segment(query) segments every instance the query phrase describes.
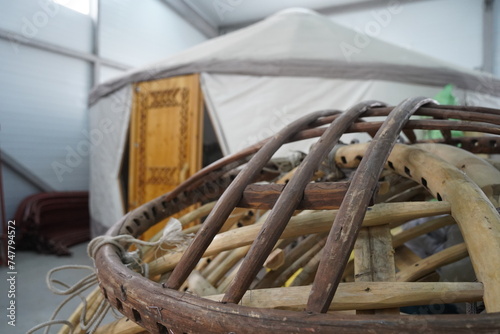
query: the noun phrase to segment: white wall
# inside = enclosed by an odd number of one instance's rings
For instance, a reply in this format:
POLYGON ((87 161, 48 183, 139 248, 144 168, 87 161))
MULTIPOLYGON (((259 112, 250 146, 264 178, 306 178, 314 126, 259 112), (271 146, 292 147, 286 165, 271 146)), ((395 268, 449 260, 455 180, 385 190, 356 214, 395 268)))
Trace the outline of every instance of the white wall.
POLYGON ((201 42, 207 39, 202 34, 172 11, 160 0, 103 0, 101 7, 101 31, 99 52, 102 57, 113 59, 134 66, 139 66, 146 63, 162 59, 201 42))
POLYGON ((126 72, 125 71, 111 67, 107 66, 101 66, 99 73, 99 75, 98 82, 101 83, 119 76, 126 72))
POLYGON ((54 3, 50 0, 22 0, 16 1, 0 0, 0 28, 19 34, 26 38, 31 39, 48 42, 75 50, 86 52, 90 52, 92 47, 92 23, 90 17, 79 13, 54 3))
POLYGON ((469 69, 480 69, 482 65, 483 13, 483 2, 476 0, 436 0, 405 3, 401 1, 387 1, 387 6, 382 6, 376 9, 366 10, 359 12, 337 14, 330 16, 332 20, 353 29, 358 29, 364 33, 373 29, 374 35, 381 39, 404 47, 419 52, 432 56, 469 69), (390 8, 394 14, 387 17, 390 8), (380 22, 377 30, 375 22, 380 22), (396 4, 395 8, 388 7, 396 4))
POLYGON ((5 203, 5 210, 7 214, 7 219, 13 218, 17 208, 20 202, 26 197, 33 194, 39 193, 40 189, 27 182, 17 173, 12 169, 2 164, 2 172, 4 193, 8 191, 7 196, 8 199, 5 203))
MULTIPOLYGON (((17 45, 17 52, 13 51, 8 41, 0 40, 0 93, 1 148, 20 163, 58 191, 69 190, 86 189, 88 181, 88 146, 83 133, 88 126, 87 111, 87 97, 90 86, 90 65, 83 61, 21 45, 17 45), (66 172, 55 173, 54 168, 60 167, 57 162, 66 165, 69 169, 63 168, 66 172), (76 150, 81 152, 77 157, 76 150)), ((6 196, 11 191, 6 189, 6 196)))
MULTIPOLYGON (((56 191, 87 190, 89 179, 88 151, 89 147, 87 97, 93 81, 93 65, 88 61, 20 44, 12 38, 0 39, 0 149, 56 191)), ((132 67, 166 57, 207 39, 176 14, 161 0, 101 0, 101 30, 99 35, 98 56, 132 67)), ((45 42, 81 53, 90 54, 93 48, 92 18, 46 0, 20 0, 14 1, 0 0, 0 30, 19 35, 25 40, 45 42)), ((21 199, 41 190, 10 168, 3 166, 4 190, 7 218, 12 218, 15 210, 21 199)), ((107 66, 101 66, 97 83, 121 74, 122 70, 107 66)))

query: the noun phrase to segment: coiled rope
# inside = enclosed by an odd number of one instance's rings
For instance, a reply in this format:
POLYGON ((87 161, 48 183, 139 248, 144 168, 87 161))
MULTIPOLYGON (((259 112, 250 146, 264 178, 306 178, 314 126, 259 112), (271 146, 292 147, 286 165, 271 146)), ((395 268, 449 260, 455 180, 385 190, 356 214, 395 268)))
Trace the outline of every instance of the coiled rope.
MULTIPOLYGON (((96 286, 98 282, 94 267, 83 265, 66 265, 51 269, 47 274, 46 279, 46 283, 49 290, 54 294, 68 296, 55 310, 49 320, 38 325, 28 330, 27 334, 31 334, 45 327, 44 334, 47 334, 52 325, 64 325, 70 327, 70 333, 74 333, 75 327, 69 320, 57 320, 56 318, 60 311, 68 302, 77 297, 81 298, 83 305, 82 312, 80 316, 80 328, 90 334, 94 333, 108 312, 111 307, 107 300, 103 299, 92 316, 86 322, 87 314, 87 300, 83 293, 90 288, 96 286), (89 270, 91 273, 81 279, 73 285, 68 284, 60 280, 52 278, 56 272, 62 272, 68 270, 89 270)), ((182 225, 176 218, 171 218, 163 229, 161 238, 157 241, 151 242, 140 240, 128 235, 121 235, 112 237, 104 235, 96 237, 88 243, 87 252, 88 256, 95 261, 95 255, 100 248, 105 245, 112 245, 117 249, 118 253, 124 264, 145 277, 149 276, 148 264, 142 262, 142 247, 156 247, 156 251, 161 250, 165 252, 179 252, 186 248, 194 235, 182 232, 182 225), (132 245, 136 245, 136 251, 126 251, 132 245)))

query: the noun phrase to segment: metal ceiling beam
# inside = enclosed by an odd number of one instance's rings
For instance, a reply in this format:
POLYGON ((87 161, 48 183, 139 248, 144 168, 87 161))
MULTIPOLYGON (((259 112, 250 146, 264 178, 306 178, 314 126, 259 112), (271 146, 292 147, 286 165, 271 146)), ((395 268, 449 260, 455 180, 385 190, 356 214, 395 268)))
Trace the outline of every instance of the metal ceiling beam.
POLYGON ((51 192, 56 191, 51 185, 47 183, 35 174, 30 170, 20 163, 18 161, 5 151, 0 149, 0 162, 11 169, 20 176, 31 184, 38 188, 40 191, 47 192, 51 192))
POLYGON ((0 38, 9 41, 14 49, 20 45, 24 45, 55 53, 66 56, 94 63, 99 62, 103 65, 123 70, 127 70, 131 68, 131 66, 127 65, 111 60, 99 57, 95 55, 59 46, 58 45, 26 37, 20 34, 16 33, 0 28, 0 38))
POLYGON ((181 17, 207 37, 212 38, 219 36, 219 31, 218 27, 211 24, 188 4, 182 0, 161 0, 181 17))
POLYGON ((484 0, 483 11, 483 63, 482 70, 489 73, 494 73, 495 44, 495 40, 494 29, 495 21, 493 8, 494 4, 494 0, 484 0))
MULTIPOLYGON (((90 0, 90 15, 92 22, 92 54, 99 58, 100 34, 100 26, 101 22, 100 18, 101 12, 100 4, 100 0, 90 0)), ((93 62, 92 81, 92 86, 97 86, 100 80, 101 68, 101 62, 93 62)))
MULTIPOLYGON (((364 0, 366 1, 350 2, 343 4, 314 9, 318 13, 326 16, 343 13, 354 12, 378 8, 383 7, 388 5, 388 0, 364 0)), ((231 31, 246 27, 261 20, 251 20, 235 24, 223 25, 219 26, 219 33, 222 34, 226 33, 227 31, 231 31)), ((402 5, 413 2, 430 1, 432 0, 400 0, 398 3, 402 5)))
MULTIPOLYGON (((350 2, 345 4, 334 6, 325 7, 317 10, 320 14, 327 15, 338 14, 342 13, 353 12, 372 9, 383 7, 387 7, 392 2, 385 0, 366 0, 364 1, 354 2, 350 2)), ((429 0, 401 0, 394 3, 401 5, 414 2, 431 1, 429 0)))

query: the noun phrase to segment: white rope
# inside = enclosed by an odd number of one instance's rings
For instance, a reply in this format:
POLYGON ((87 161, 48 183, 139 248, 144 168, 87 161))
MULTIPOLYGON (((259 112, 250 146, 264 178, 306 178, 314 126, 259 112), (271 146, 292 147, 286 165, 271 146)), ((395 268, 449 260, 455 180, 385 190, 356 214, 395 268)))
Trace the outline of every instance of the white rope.
MULTIPOLYGON (((66 320, 56 320, 55 318, 66 304, 75 297, 79 297, 82 301, 83 306, 80 318, 80 328, 87 333, 92 334, 98 327, 111 307, 107 300, 103 299, 90 319, 86 322, 87 314, 87 299, 81 294, 86 290, 96 285, 98 282, 94 267, 82 265, 67 265, 51 269, 47 274, 46 279, 46 283, 50 291, 58 295, 68 296, 55 310, 49 320, 38 325, 30 329, 26 334, 31 334, 45 327, 44 334, 47 334, 51 327, 58 324, 68 326, 72 334, 75 329, 74 325, 70 322, 66 320), (92 272, 71 286, 59 280, 52 278, 55 273, 65 270, 88 270, 92 272), (56 286, 64 287, 62 289, 56 286)), ((182 230, 182 225, 177 219, 171 218, 163 230, 161 238, 154 242, 150 242, 137 239, 129 235, 121 235, 112 237, 108 236, 100 236, 92 239, 87 248, 88 255, 95 261, 95 256, 97 252, 103 245, 110 244, 117 248, 124 264, 134 270, 141 273, 144 277, 149 277, 149 269, 147 263, 142 263, 141 257, 142 251, 142 247, 157 247, 157 251, 174 252, 180 251, 185 248, 192 239, 193 234, 185 234, 182 230), (136 246, 138 250, 129 252, 125 250, 132 244, 136 246)))
POLYGON ((88 333, 93 333, 97 328, 100 324, 106 315, 111 306, 107 300, 103 299, 99 305, 95 312, 89 320, 89 321, 85 323, 87 306, 86 300, 84 303, 84 307, 80 316, 80 325, 81 329, 88 333))
POLYGON ((95 273, 94 268, 90 266, 80 265, 65 265, 67 266, 62 266, 51 269, 47 274, 46 279, 46 283, 50 291, 55 294, 60 295, 70 295, 76 292, 80 292, 85 290, 89 287, 95 284, 97 280, 95 273), (86 269, 92 272, 91 274, 85 277, 77 282, 72 286, 68 286, 68 285, 58 280, 51 278, 55 273, 63 270, 67 270, 69 269, 86 269), (54 284, 58 284, 62 286, 68 289, 62 290, 57 288, 54 284))
MULTIPOLYGON (((64 295, 68 296, 55 310, 49 320, 34 327, 27 332, 27 334, 31 334, 40 329, 45 328, 45 334, 49 331, 52 325, 59 324, 65 325, 69 327, 72 333, 74 330, 74 326, 69 321, 63 320, 56 320, 55 318, 63 307, 70 301, 76 297, 79 297, 84 305, 82 309, 82 316, 85 320, 87 305, 86 298, 81 294, 85 291, 97 283, 97 278, 93 267, 81 265, 65 265, 67 266, 56 267, 49 271, 46 277, 46 282, 49 289, 52 292, 59 295, 64 295), (52 277, 54 273, 64 270, 73 270, 78 269, 90 270, 92 273, 72 285, 69 285, 52 277), (63 291, 55 286, 59 285, 65 288, 63 291)), ((89 323, 99 325, 95 322, 100 318, 96 314, 89 320, 89 323)), ((93 333, 93 329, 88 333, 93 333)))
POLYGON ((178 219, 171 218, 163 229, 162 236, 158 240, 153 242, 137 239, 130 235, 106 236, 98 236, 91 241, 88 246, 88 255, 94 260, 97 252, 103 245, 109 244, 115 246, 119 252, 123 263, 127 266, 141 273, 143 276, 148 277, 148 265, 141 260, 142 252, 143 247, 157 247, 156 251, 161 250, 165 252, 176 252, 181 251, 185 248, 193 238, 193 234, 187 234, 182 231, 182 225, 178 219), (138 250, 131 252, 125 250, 131 245, 135 245, 138 250))

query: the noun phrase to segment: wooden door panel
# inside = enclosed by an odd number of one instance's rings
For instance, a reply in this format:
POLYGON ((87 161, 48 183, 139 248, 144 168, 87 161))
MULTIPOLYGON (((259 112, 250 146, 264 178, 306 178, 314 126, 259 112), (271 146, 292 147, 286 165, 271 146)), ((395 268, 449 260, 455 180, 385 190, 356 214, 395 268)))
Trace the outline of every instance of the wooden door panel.
MULTIPOLYGON (((135 85, 134 98, 130 130, 130 151, 129 194, 128 209, 130 210, 171 190, 188 177, 201 168, 202 128, 202 96, 200 88, 198 75, 189 75, 148 82, 142 82, 135 85)), ((162 227, 157 227, 152 231, 148 231, 143 238, 148 239, 162 227)))

